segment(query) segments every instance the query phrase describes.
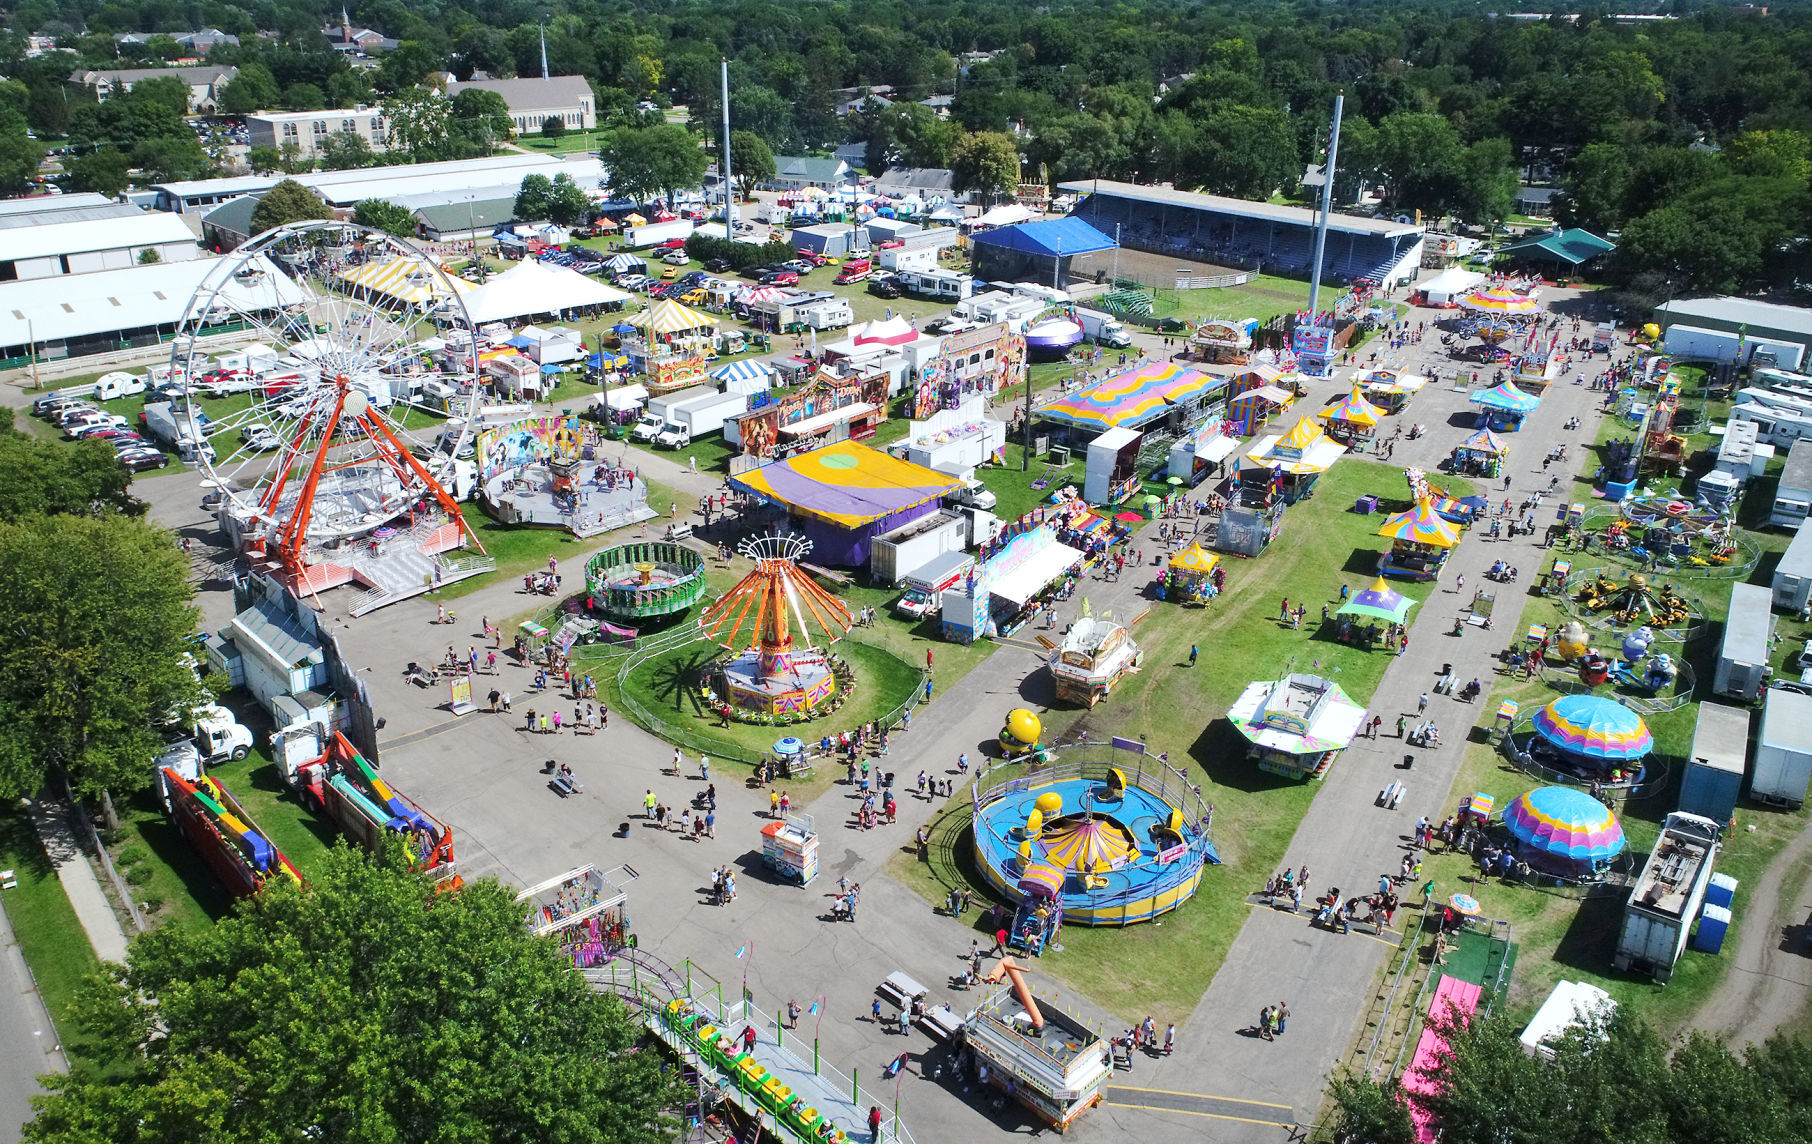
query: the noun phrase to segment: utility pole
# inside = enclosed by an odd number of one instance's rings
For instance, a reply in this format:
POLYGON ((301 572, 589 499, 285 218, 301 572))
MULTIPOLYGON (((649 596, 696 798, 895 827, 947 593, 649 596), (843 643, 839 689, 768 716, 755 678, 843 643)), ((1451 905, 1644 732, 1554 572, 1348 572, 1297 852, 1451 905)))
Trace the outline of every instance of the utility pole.
POLYGON ((1337 154, 1344 99, 1343 93, 1338 93, 1336 97, 1325 165, 1320 217, 1315 234, 1313 259, 1311 269, 1311 290, 1309 300, 1309 310, 1312 323, 1317 315, 1322 272, 1322 263, 1331 211, 1332 192, 1337 162, 1337 154))
POLYGON ((720 58, 721 74, 721 93, 723 128, 722 170, 724 182, 725 222, 725 236, 727 241, 733 241, 735 232, 734 207, 734 195, 732 181, 730 111, 728 101, 728 85, 727 58, 720 58))

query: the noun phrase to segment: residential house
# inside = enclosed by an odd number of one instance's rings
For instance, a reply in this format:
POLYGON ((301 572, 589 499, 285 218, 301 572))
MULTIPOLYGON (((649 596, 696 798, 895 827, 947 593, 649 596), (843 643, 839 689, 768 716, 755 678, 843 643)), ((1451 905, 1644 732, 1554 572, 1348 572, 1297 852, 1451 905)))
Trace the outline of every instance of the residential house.
POLYGON ((776 176, 762 185, 766 189, 784 192, 800 190, 806 187, 818 187, 829 191, 849 181, 852 169, 849 163, 837 158, 814 158, 790 156, 776 157, 776 176))
POLYGON ((951 169, 895 167, 887 170, 875 182, 874 189, 880 194, 893 198, 916 197, 926 202, 938 197, 946 202, 967 200, 967 193, 955 190, 955 174, 951 169))
POLYGON ((189 114, 209 113, 217 108, 220 91, 237 73, 237 67, 204 65, 192 67, 100 70, 79 70, 70 74, 68 82, 93 93, 97 101, 104 101, 113 93, 130 91, 136 83, 149 79, 177 78, 187 83, 190 89, 189 114))

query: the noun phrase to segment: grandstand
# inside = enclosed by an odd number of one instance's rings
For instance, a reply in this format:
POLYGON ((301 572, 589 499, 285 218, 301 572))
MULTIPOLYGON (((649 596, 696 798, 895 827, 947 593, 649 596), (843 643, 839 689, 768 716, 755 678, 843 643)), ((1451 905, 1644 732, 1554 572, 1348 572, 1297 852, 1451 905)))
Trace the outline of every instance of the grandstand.
MULTIPOLYGON (((1086 180, 1059 184, 1059 191, 1085 196, 1072 213, 1108 236, 1116 236, 1121 247, 1284 276, 1309 277, 1317 213, 1306 209, 1106 180, 1086 180)), ((1324 280, 1336 283, 1366 282, 1395 284, 1412 280, 1419 270, 1423 248, 1423 228, 1412 223, 1335 214, 1330 219, 1323 268, 1324 280)))

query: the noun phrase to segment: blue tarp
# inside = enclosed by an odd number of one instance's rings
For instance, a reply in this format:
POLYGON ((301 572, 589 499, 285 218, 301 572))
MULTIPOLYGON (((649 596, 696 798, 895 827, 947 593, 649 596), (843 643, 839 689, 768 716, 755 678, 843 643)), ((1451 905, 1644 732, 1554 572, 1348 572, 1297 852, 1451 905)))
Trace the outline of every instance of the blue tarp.
POLYGON ((1115 248, 1115 241, 1080 218, 1068 217, 1060 219, 1015 225, 979 232, 971 236, 972 243, 999 246, 1021 253, 1047 257, 1080 255, 1115 248))

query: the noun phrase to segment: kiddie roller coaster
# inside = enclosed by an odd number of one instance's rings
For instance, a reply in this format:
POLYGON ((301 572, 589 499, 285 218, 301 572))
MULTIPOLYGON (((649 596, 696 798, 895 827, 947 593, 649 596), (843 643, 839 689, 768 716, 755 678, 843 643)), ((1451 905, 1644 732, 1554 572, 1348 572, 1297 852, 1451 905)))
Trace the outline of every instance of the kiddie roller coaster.
POLYGON ((303 882, 298 872, 238 801, 218 781, 203 775, 187 777, 171 766, 162 766, 157 773, 158 786, 165 805, 180 832, 192 844, 229 893, 238 898, 256 893, 272 880, 286 877, 299 886, 303 882))

